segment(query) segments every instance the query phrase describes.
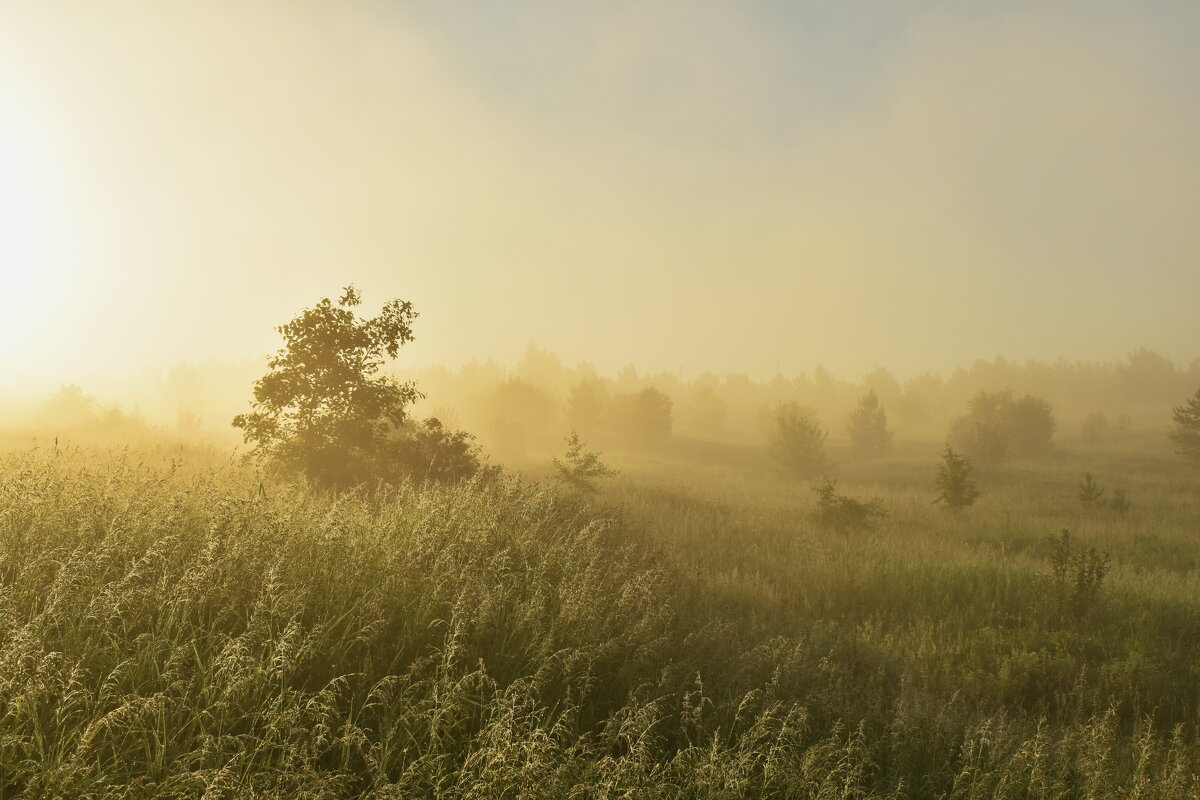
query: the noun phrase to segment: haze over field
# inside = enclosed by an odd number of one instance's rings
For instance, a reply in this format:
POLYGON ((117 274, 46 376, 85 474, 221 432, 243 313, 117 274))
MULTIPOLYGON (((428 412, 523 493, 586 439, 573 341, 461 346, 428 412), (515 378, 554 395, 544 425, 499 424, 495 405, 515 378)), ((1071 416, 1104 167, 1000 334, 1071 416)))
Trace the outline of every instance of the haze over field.
POLYGON ((1200 800, 1200 357, 1196 310, 1200 291, 1200 4, 1194 0, 722 1, 0 0, 0 798, 523 799, 1200 800))
POLYGON ((1199 295, 1200 119, 1200 6, 1187 2, 935 3, 691 3, 519 4, 42 2, 9 0, 0 7, 0 337, 1 386, 192 361, 257 358, 277 345, 272 326, 353 279, 369 298, 410 298, 422 315, 404 363, 422 366, 493 356, 514 363, 530 340, 601 367, 794 373, 818 363, 851 376, 883 363, 903 375, 968 363, 975 357, 1117 359, 1142 344, 1185 364, 1195 356, 1195 302, 1199 295))

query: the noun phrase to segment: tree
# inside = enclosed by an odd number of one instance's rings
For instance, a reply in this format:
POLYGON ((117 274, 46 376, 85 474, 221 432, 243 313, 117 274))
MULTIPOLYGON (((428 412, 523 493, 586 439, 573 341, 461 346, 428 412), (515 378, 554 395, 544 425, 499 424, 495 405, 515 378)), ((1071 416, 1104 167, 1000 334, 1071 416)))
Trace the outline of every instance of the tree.
POLYGON ((943 454, 942 463, 939 467, 935 482, 938 493, 936 501, 951 510, 959 510, 970 506, 977 500, 980 494, 973 478, 973 470, 969 458, 956 453, 948 443, 943 454))
POLYGON ((1169 434, 1176 444, 1178 453, 1194 463, 1200 465, 1200 388, 1195 395, 1187 400, 1185 405, 1175 408, 1173 413, 1176 429, 1169 434))
POLYGON ((1005 411, 1008 424, 1010 450, 1013 456, 1019 458, 1039 455, 1049 450, 1057 423, 1050 405, 1044 399, 1030 395, 1010 401, 1005 411))
POLYGON ((502 453, 512 456, 518 456, 532 449, 537 450, 548 445, 551 440, 550 432, 555 425, 557 410, 555 401, 541 389, 520 378, 511 378, 497 385, 487 398, 487 418, 485 430, 491 443, 502 453))
POLYGON ((282 470, 303 476, 325 488, 343 488, 371 480, 395 480, 405 474, 463 475, 464 451, 476 468, 479 461, 466 433, 446 433, 435 419, 418 426, 408 421, 407 408, 421 396, 412 382, 402 383, 379 372, 387 359, 396 359, 400 346, 413 340, 412 323, 418 315, 409 301, 389 301, 375 318, 360 319, 353 309, 361 304, 361 294, 349 285, 336 305, 327 297, 278 329, 285 344, 268 362, 269 372, 254 383, 253 412, 236 416, 232 424, 243 431, 246 442, 255 444, 255 454, 282 470), (436 449, 439 458, 428 457, 436 449))
POLYGON ((692 394, 687 411, 687 417, 693 433, 708 438, 718 437, 726 431, 728 416, 728 405, 721 397, 714 386, 706 384, 697 387, 692 394))
POLYGON ((1052 409, 1044 399, 1030 395, 1015 399, 1010 390, 999 392, 980 391, 968 404, 968 413, 954 422, 950 432, 950 442, 980 463, 987 464, 996 463, 1009 456, 1024 457, 1037 455, 1049 449, 1057 425, 1052 409))
POLYGON ((879 456, 886 452, 891 444, 892 434, 888 429, 886 412, 880 405, 875 391, 871 390, 861 398, 858 405, 851 414, 847 426, 849 435, 856 449, 867 456, 879 456))
POLYGON ((953 445, 980 463, 991 464, 1000 462, 1008 455, 1009 447, 1008 425, 1005 410, 1011 402, 1011 392, 988 392, 982 391, 968 402, 968 413, 952 424, 949 438, 953 445))
POLYGON ((829 470, 831 465, 824 451, 824 444, 828 434, 810 411, 793 402, 779 405, 775 413, 775 427, 769 447, 769 452, 779 465, 794 477, 808 479, 820 476, 829 470))
POLYGON ((596 432, 600 427, 610 403, 609 391, 604 382, 597 378, 585 378, 576 384, 570 391, 567 402, 567 417, 569 422, 575 429, 590 433, 596 432))
POLYGON ((619 395, 614 399, 612 410, 615 424, 619 433, 643 441, 653 441, 665 439, 671 434, 673 425, 673 403, 667 395, 656 389, 648 387, 638 392, 619 395))
POLYGON ((75 384, 66 384, 44 403, 38 414, 39 421, 57 426, 80 425, 95 421, 98 413, 95 398, 85 394, 81 387, 75 384))
POLYGON ((566 439, 568 447, 563 462, 556 458, 552 461, 557 470, 556 479, 574 488, 589 493, 595 493, 597 489, 594 480, 613 476, 617 473, 602 462, 599 453, 586 450, 585 444, 579 437, 577 431, 572 431, 570 436, 566 439))

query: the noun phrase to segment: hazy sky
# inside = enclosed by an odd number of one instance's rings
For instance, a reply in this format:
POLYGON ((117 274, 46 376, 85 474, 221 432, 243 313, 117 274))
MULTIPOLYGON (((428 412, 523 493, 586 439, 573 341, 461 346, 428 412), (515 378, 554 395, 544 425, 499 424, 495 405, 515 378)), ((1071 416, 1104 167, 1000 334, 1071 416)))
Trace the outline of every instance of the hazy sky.
POLYGON ((459 363, 475 355, 515 361, 528 342, 608 368, 631 362, 650 369, 796 371, 821 363, 848 377, 883 363, 903 374, 952 366, 979 357, 1113 359, 1142 344, 1185 362, 1200 353, 1200 2, 675 2, 284 2, 280 0, 0 0, 0 386, 26 374, 131 369, 178 360, 258 356, 277 345, 272 326, 353 280, 372 305, 394 296, 414 300, 422 316, 405 361, 459 363))

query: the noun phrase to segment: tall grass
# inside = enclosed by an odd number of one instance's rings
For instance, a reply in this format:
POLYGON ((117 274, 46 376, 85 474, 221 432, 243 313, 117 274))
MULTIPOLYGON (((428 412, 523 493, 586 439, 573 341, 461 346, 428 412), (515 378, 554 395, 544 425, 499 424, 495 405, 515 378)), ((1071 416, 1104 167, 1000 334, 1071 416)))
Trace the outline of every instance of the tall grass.
MULTIPOLYGON (((1123 569, 1117 547, 1110 588, 1087 619, 1051 617, 1041 583, 1043 534, 997 536, 995 519, 973 533, 884 487, 892 512, 877 531, 847 537, 811 527, 786 484, 720 492, 700 478, 668 483, 630 475, 611 493, 615 506, 594 508, 513 477, 447 489, 421 485, 333 498, 263 481, 248 468, 134 453, 51 452, 7 456, 0 464, 0 797, 891 798, 1194 798, 1197 704, 1192 676, 1200 645, 1194 578, 1145 594, 1145 571, 1123 569)), ((1165 538, 1166 561, 1182 545, 1165 538)))

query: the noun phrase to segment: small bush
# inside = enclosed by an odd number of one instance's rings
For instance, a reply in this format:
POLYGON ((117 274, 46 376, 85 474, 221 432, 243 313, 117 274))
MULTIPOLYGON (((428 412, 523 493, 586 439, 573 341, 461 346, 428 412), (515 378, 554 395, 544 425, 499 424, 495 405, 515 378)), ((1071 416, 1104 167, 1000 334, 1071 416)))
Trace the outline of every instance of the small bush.
POLYGON ((552 461, 557 470, 557 480, 571 487, 589 493, 595 493, 597 488, 594 482, 596 479, 614 476, 617 472, 601 462, 599 453, 585 450, 585 445, 579 437, 577 432, 573 431, 566 440, 568 445, 563 462, 556 458, 552 461))
POLYGON ((1070 616, 1076 619, 1084 618, 1097 602, 1103 581, 1109 570, 1110 560, 1108 553, 1099 551, 1093 547, 1074 547, 1069 529, 1064 529, 1058 536, 1048 535, 1047 539, 1050 549, 1048 559, 1050 568, 1049 585, 1051 599, 1060 620, 1070 616))
POLYGON ((939 467, 935 482, 938 493, 935 501, 948 509, 957 511, 973 505, 980 495, 973 477, 973 469, 969 459, 955 452, 948 443, 943 454, 942 463, 939 467))
POLYGON ((881 501, 877 499, 865 501, 836 493, 837 481, 827 480, 813 489, 817 497, 817 504, 814 516, 815 521, 822 526, 844 533, 855 530, 871 530, 876 520, 883 518, 886 514, 881 501))

